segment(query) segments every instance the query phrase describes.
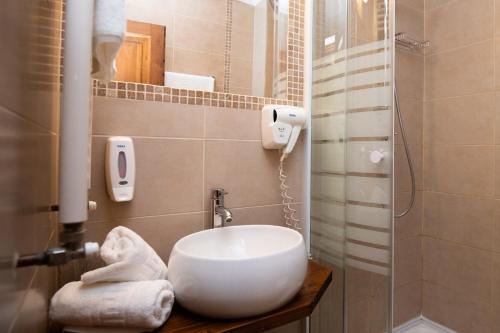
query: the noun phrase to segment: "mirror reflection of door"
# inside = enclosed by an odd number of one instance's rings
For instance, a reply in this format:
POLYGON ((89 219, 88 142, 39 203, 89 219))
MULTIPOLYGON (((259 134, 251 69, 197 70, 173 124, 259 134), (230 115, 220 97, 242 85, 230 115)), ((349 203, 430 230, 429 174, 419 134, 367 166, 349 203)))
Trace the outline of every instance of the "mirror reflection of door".
POLYGON ((128 20, 127 23, 127 29, 125 41, 122 45, 116 60, 117 71, 115 79, 119 81, 133 82, 158 85, 164 85, 165 65, 165 38, 166 30, 164 26, 128 20))

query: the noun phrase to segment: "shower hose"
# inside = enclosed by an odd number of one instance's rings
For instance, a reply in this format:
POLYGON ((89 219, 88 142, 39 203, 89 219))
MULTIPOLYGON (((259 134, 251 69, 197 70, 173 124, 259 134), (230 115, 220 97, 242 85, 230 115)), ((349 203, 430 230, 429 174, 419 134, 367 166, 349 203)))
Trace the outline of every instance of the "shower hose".
POLYGON ((408 145, 405 131, 404 124, 401 113, 396 85, 394 85, 394 96, 395 106, 399 122, 401 135, 404 147, 406 157, 410 173, 411 181, 411 195, 409 203, 405 210, 400 213, 394 215, 395 218, 400 218, 408 214, 414 204, 415 199, 416 185, 414 170, 408 145))

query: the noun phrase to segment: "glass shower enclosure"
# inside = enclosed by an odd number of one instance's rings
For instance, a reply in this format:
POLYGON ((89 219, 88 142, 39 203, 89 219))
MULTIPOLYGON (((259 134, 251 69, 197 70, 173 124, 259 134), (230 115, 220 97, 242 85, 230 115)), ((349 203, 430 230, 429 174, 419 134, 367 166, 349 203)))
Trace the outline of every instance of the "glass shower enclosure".
POLYGON ((393 20, 394 16, 392 0, 313 0, 313 30, 311 140, 311 195, 310 220, 311 254, 315 260, 333 269, 334 280, 310 320, 310 331, 338 333, 391 332, 392 328, 393 206, 393 57, 394 43, 393 20))

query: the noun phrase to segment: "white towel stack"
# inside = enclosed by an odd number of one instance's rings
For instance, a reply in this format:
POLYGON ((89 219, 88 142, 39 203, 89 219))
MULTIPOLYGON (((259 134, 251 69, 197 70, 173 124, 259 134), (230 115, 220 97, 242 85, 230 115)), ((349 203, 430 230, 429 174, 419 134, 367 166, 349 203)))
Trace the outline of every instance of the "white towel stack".
POLYGON ((101 257, 107 266, 85 273, 81 277, 81 281, 85 284, 89 284, 99 282, 112 282, 135 281, 166 279, 167 273, 167 268, 165 264, 152 248, 138 235, 127 228, 119 226, 113 229, 107 236, 100 250, 101 257))
POLYGON ((64 325, 78 326, 136 328, 143 330, 150 330, 161 326, 169 317, 174 301, 173 286, 166 280, 167 267, 154 251, 141 237, 131 230, 121 226, 115 228, 108 234, 104 243, 101 248, 101 257, 108 266, 83 274, 80 281, 68 283, 52 297, 50 309, 50 318, 55 321, 64 325))

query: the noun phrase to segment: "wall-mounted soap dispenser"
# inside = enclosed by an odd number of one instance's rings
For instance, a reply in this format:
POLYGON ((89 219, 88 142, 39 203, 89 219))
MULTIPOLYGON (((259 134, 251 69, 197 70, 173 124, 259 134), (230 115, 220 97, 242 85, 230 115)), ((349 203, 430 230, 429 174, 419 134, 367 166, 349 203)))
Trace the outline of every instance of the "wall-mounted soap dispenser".
POLYGON ((108 193, 112 200, 116 202, 124 202, 133 200, 135 181, 135 157, 133 141, 131 137, 125 137, 117 136, 108 138, 106 149, 106 158, 105 162, 107 187, 108 193))

